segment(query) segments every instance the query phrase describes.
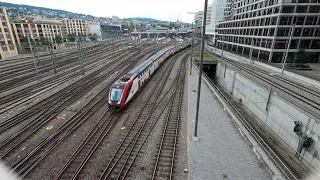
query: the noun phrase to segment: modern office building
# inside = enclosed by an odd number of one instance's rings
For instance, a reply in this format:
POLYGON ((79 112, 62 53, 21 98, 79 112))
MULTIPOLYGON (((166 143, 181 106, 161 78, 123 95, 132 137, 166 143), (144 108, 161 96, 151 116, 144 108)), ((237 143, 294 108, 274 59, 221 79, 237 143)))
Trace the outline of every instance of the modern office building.
POLYGON ((252 56, 258 58, 271 62, 282 62, 285 56, 286 49, 288 45, 291 32, 293 29, 293 34, 288 56, 288 62, 293 61, 294 53, 300 49, 304 49, 312 55, 308 62, 320 62, 320 0, 270 0, 266 1, 256 0, 227 0, 226 8, 223 10, 224 18, 216 23, 216 30, 215 44, 226 49, 242 54, 249 55, 251 47, 253 50, 252 56))
POLYGON ((57 36, 61 36, 63 38, 61 21, 50 21, 46 21, 44 20, 40 21, 26 20, 26 21, 19 23, 12 23, 12 27, 15 37, 18 46, 20 47, 21 45, 21 39, 27 36, 28 36, 36 41, 37 41, 42 37, 43 37, 49 40, 51 44, 54 44, 56 35, 57 36))
POLYGON ((203 21, 203 11, 201 11, 197 12, 194 16, 194 18, 195 26, 199 28, 200 27, 202 27, 203 21))
MULTIPOLYGON (((215 37, 217 33, 216 31, 216 27, 219 22, 224 19, 225 15, 225 11, 229 11, 230 7, 227 7, 228 3, 227 0, 212 0, 211 5, 210 3, 211 8, 211 12, 210 23, 207 23, 206 29, 206 33, 211 41, 214 42, 215 37)), ((209 12, 209 9, 208 10, 209 12)))
POLYGON ((0 59, 7 58, 12 56, 16 56, 18 54, 15 41, 14 38, 10 23, 9 22, 7 14, 5 8, 0 8, 0 59))
POLYGON ((212 4, 208 4, 207 7, 207 12, 206 25, 209 26, 211 25, 212 18, 211 20, 212 12, 212 4))

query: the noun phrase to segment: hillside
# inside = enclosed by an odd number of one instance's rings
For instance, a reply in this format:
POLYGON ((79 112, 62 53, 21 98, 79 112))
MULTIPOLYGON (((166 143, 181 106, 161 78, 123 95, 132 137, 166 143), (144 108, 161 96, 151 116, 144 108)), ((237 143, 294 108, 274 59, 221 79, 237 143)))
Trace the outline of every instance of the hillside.
POLYGON ((5 7, 7 8, 7 12, 11 20, 15 19, 17 17, 25 18, 30 17, 40 16, 41 18, 50 19, 54 18, 56 19, 69 18, 82 19, 89 20, 93 20, 95 17, 91 15, 82 14, 69 12, 69 11, 55 9, 40 7, 25 5, 8 3, 4 2, 0 2, 0 7, 5 7))
MULTIPOLYGON (((34 6, 18 4, 9 3, 0 1, 0 7, 4 7, 7 8, 7 12, 10 19, 10 21, 12 21, 18 17, 23 18, 35 17, 39 17, 45 19, 61 19, 65 18, 76 19, 81 19, 91 21, 96 21, 105 23, 111 21, 111 18, 107 18, 97 17, 90 15, 83 14, 79 13, 75 13, 63 10, 47 8, 34 6)), ((151 18, 139 17, 131 17, 129 18, 124 18, 123 21, 132 21, 133 19, 141 22, 158 23, 167 22, 151 18)), ((188 23, 185 25, 189 26, 190 24, 188 23)))

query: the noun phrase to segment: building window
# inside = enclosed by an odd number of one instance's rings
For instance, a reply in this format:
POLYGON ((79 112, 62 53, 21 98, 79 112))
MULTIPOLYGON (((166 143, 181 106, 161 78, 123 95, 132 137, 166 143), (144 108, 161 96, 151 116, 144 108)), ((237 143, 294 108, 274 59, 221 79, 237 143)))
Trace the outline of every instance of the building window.
POLYGON ((298 47, 298 40, 292 40, 290 45, 290 49, 297 49, 298 47))
POLYGON ((278 18, 277 17, 273 17, 272 20, 272 25, 276 25, 277 24, 277 20, 278 18))
POLYGON ((292 20, 292 17, 288 17, 285 16, 281 17, 279 24, 282 25, 290 25, 292 20))
POLYGON ((320 40, 313 40, 311 47, 311 49, 320 49, 320 40))
POLYGON ((315 16, 309 16, 306 18, 306 22, 305 25, 316 25, 317 17, 315 16))
POLYGON ((278 31, 277 36, 289 36, 289 32, 290 28, 279 28, 278 31))
POLYGON ((320 28, 316 28, 315 31, 314 37, 315 35, 315 37, 319 37, 320 35, 320 28))
POLYGON ((283 6, 282 13, 293 13, 294 11, 294 6, 283 6))
POLYGON ((275 47, 273 48, 278 49, 285 49, 286 47, 286 41, 288 40, 276 40, 275 43, 275 47))
POLYGON ((314 31, 314 29, 312 28, 304 28, 303 33, 302 31, 302 36, 312 36, 314 31))
POLYGON ((271 27, 269 36, 274 36, 275 30, 276 29, 272 28, 271 27))
POLYGON ((320 13, 320 6, 313 6, 311 5, 309 9, 309 13, 320 13))
POLYGON ((307 11, 307 6, 297 6, 296 13, 306 13, 307 11))
POLYGON ((301 36, 301 34, 302 28, 295 28, 294 31, 294 36, 301 36))
POLYGON ((309 3, 309 0, 298 0, 298 3, 309 3))
POLYGON ((294 17, 293 24, 299 25, 303 25, 305 17, 294 17))
POLYGON ((266 42, 266 48, 271 48, 272 42, 273 41, 268 39, 266 42))
POLYGON ((307 49, 308 49, 311 41, 309 40, 301 40, 300 44, 300 48, 307 49))

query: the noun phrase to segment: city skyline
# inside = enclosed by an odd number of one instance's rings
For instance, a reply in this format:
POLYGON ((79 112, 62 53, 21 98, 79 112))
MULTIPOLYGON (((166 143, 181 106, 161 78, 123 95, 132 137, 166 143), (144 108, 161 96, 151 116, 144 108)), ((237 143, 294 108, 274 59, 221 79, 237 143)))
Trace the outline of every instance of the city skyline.
POLYGON ((202 10, 204 0, 193 0, 189 1, 185 0, 169 1, 170 0, 158 1, 151 2, 146 0, 126 1, 115 1, 101 4, 98 0, 93 0, 89 3, 81 2, 73 0, 65 1, 59 0, 53 1, 45 0, 47 1, 33 0, 3 0, 3 2, 28 5, 56 9, 64 10, 76 13, 81 13, 95 16, 100 17, 106 17, 117 16, 122 19, 122 18, 137 17, 145 17, 152 18, 165 21, 175 21, 179 20, 190 24, 193 20, 193 15, 186 13, 189 12, 196 12, 202 10))

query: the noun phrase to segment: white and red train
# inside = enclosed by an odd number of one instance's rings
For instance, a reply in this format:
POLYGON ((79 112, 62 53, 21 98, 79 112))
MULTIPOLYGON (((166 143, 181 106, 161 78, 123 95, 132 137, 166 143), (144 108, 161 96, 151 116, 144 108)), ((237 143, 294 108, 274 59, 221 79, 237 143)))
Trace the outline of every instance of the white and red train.
POLYGON ((151 77, 151 76, 163 63, 167 58, 180 51, 184 49, 188 46, 190 46, 190 43, 184 43, 179 45, 167 47, 161 50, 154 55, 149 58, 144 62, 137 66, 122 77, 113 84, 109 92, 108 97, 108 103, 110 108, 120 109, 124 107, 133 97, 139 93, 146 83, 151 77))

